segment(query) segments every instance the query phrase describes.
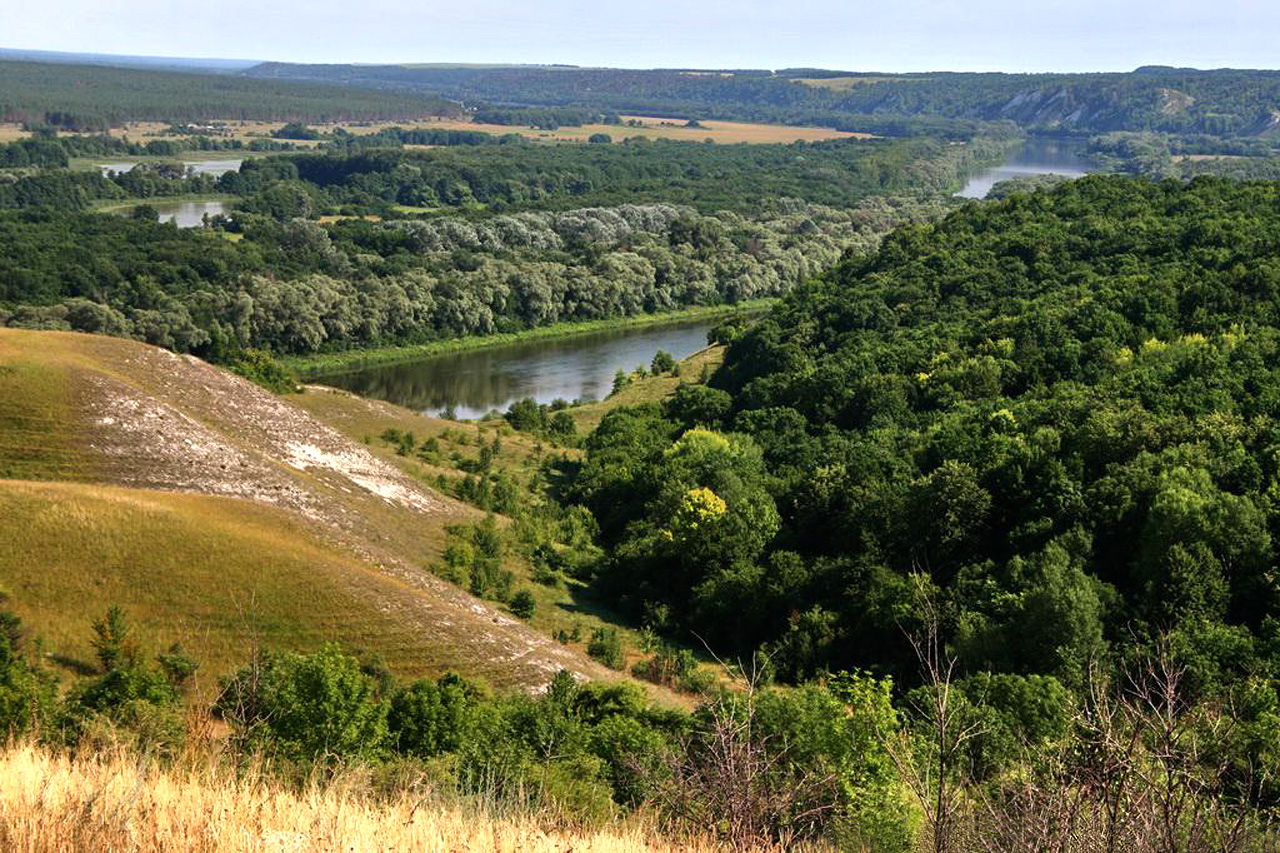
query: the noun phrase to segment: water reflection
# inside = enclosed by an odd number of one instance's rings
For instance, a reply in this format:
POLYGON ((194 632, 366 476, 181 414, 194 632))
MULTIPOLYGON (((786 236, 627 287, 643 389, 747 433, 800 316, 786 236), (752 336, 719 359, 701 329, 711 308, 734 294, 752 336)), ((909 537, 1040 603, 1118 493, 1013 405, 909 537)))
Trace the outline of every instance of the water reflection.
MULTIPOLYGON (((244 159, 207 159, 201 160, 186 161, 185 164, 192 175, 207 174, 216 177, 229 172, 238 171, 244 159)), ((126 173, 132 170, 140 162, 115 162, 97 164, 103 176, 113 173, 126 173)))
POLYGON ((963 189, 956 194, 961 198, 984 199, 996 183, 1014 178, 1046 174, 1077 178, 1098 170, 1097 166, 1082 156, 1080 143, 1071 141, 1044 139, 1030 139, 1002 165, 984 170, 972 176, 963 189))
POLYGON ((173 221, 180 228, 190 228, 202 225, 205 214, 212 216, 224 213, 228 210, 228 205, 223 202, 212 201, 206 202, 166 202, 155 200, 146 202, 157 211, 161 222, 173 221))
POLYGON ((216 177, 229 172, 238 171, 244 159, 210 159, 208 160, 188 161, 187 165, 193 174, 207 174, 216 177))
POLYGON ((344 374, 320 377, 314 381, 436 415, 452 406, 458 418, 479 418, 492 409, 504 411, 511 402, 528 397, 547 404, 560 397, 565 400, 602 398, 610 392, 615 372, 649 364, 657 350, 665 350, 680 360, 704 348, 711 323, 703 322, 595 333, 556 340, 537 341, 436 357, 415 362, 366 368, 344 374))

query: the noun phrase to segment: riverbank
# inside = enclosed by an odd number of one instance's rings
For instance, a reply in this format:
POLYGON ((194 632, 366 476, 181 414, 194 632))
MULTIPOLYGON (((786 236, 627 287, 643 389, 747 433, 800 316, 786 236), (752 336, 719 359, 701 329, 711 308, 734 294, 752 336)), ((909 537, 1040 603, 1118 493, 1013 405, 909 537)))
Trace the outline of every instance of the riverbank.
POLYGON ((760 299, 729 305, 691 307, 673 311, 587 321, 559 323, 515 332, 481 336, 470 336, 413 345, 380 347, 304 356, 283 357, 280 362, 304 380, 376 366, 396 364, 432 357, 533 341, 566 338, 604 331, 641 328, 659 325, 720 319, 740 314, 762 313, 777 303, 778 299, 760 299))

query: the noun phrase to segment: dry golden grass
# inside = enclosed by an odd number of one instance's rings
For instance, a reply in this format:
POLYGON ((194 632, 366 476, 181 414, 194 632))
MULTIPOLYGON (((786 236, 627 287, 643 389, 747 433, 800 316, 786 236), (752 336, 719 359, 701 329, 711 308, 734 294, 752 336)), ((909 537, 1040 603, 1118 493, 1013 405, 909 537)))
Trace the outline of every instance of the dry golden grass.
POLYGON ((238 776, 217 765, 198 761, 180 769, 160 769, 129 755, 71 758, 29 745, 15 745, 0 753, 0 848, 17 853, 152 851, 282 853, 286 851, 488 851, 492 853, 644 853, 648 851, 709 851, 715 848, 702 844, 674 846, 633 825, 615 825, 596 832, 545 830, 528 819, 494 817, 407 793, 383 801, 371 796, 358 778, 291 790, 252 772, 238 776))
POLYGON ((8 142, 27 137, 27 132, 23 130, 21 123, 0 123, 0 142, 8 142))

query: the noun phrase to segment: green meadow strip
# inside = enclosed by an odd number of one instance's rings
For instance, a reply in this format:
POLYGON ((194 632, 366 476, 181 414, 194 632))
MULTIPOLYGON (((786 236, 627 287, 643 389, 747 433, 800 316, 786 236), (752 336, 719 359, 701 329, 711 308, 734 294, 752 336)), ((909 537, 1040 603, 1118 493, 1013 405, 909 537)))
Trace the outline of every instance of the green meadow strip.
POLYGON ((688 321, 716 319, 744 313, 755 313, 765 311, 777 303, 778 299, 759 299, 729 305, 692 307, 673 311, 576 322, 564 322, 515 332, 481 336, 469 336, 420 344, 357 349, 342 352, 280 358, 285 366, 304 379, 361 369, 365 367, 411 361, 429 357, 531 341, 565 338, 602 331, 639 328, 688 321))

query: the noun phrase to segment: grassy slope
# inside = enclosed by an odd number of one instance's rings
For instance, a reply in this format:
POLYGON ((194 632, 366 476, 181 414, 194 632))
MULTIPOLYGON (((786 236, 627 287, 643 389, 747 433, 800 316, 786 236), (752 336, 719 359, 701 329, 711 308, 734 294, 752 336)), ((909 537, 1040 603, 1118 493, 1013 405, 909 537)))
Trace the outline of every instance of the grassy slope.
POLYGON ((440 553, 446 524, 478 517, 477 512, 431 492, 288 404, 194 359, 180 358, 132 341, 68 333, 0 330, 0 519, 0 585, 50 644, 48 651, 73 662, 86 656, 87 621, 115 600, 127 605, 137 618, 144 645, 154 648, 179 639, 206 661, 206 674, 212 677, 257 643, 309 647, 329 638, 381 655, 403 674, 456 669, 498 685, 535 686, 563 666, 594 678, 610 673, 429 574, 440 553), (300 465, 290 453, 306 447, 326 458, 357 459, 354 471, 324 464, 300 465))
MULTIPOLYGON (((480 445, 491 443, 495 435, 500 436, 501 452, 494 462, 495 468, 515 476, 522 483, 527 483, 547 456, 579 457, 580 449, 556 447, 533 436, 513 432, 503 420, 465 423, 426 416, 389 403, 359 397, 346 392, 321 386, 310 386, 307 393, 290 399, 293 403, 354 441, 367 444, 370 449, 411 476, 432 483, 441 475, 455 481, 467 476, 447 462, 454 452, 464 459, 478 458, 480 445), (413 433, 419 443, 434 438, 441 447, 442 464, 434 465, 396 454, 379 436, 388 428, 413 433)), ((521 560, 511 559, 506 564, 518 577, 518 587, 529 590, 538 602, 532 625, 547 634, 578 629, 582 640, 569 645, 583 651, 593 629, 608 625, 618 627, 626 645, 628 668, 642 658, 640 632, 622 622, 606 603, 592 597, 580 582, 552 588, 533 582, 531 568, 521 560)), ((640 379, 603 401, 569 409, 582 436, 594 428, 608 412, 620 406, 660 401, 684 382, 697 382, 705 370, 712 371, 723 361, 724 347, 713 345, 680 362, 679 376, 668 374, 640 379)), ((531 493, 528 500, 541 499, 531 493)))
POLYGON ((725 347, 721 346, 709 346, 679 363, 679 376, 668 374, 648 377, 630 384, 602 401, 572 408, 568 411, 574 418, 580 434, 587 434, 596 427, 609 411, 622 406, 658 402, 673 392, 683 383, 698 383, 705 372, 713 373, 724 360, 725 347))
MULTIPOLYGON (((459 481, 467 475, 448 464, 448 458, 455 452, 465 459, 478 458, 480 445, 491 443, 495 435, 500 435, 501 449, 494 468, 515 475, 520 482, 527 483, 547 456, 563 454, 574 459, 581 451, 553 447, 529 436, 513 432, 502 420, 469 424, 425 416, 385 402, 365 399, 339 390, 315 386, 292 402, 355 441, 369 441, 371 449, 410 475, 432 483, 440 475, 459 481), (414 458, 399 457, 377 437, 389 428, 413 433, 419 442, 434 438, 440 443, 443 459, 441 465, 431 465, 414 458)), ((563 586, 552 587, 533 582, 531 567, 523 560, 509 553, 503 565, 517 575, 517 588, 528 590, 538 603, 530 625, 553 637, 559 631, 573 633, 576 627, 581 640, 569 646, 583 652, 593 629, 608 625, 619 627, 628 648, 628 667, 640 659, 638 631, 621 624, 617 615, 606 604, 588 596, 581 583, 571 581, 563 586)))
POLYGON ((396 671, 409 675, 439 673, 446 663, 435 649, 418 641, 411 629, 376 604, 412 595, 411 591, 355 558, 335 551, 287 511, 230 498, 73 483, 0 481, 0 577, 16 611, 60 662, 72 670, 93 660, 88 623, 111 603, 120 604, 146 631, 145 645, 154 650, 178 640, 202 663, 205 691, 213 686, 212 675, 225 672, 247 659, 254 647, 307 649, 337 638, 347 649, 376 651, 396 671))

